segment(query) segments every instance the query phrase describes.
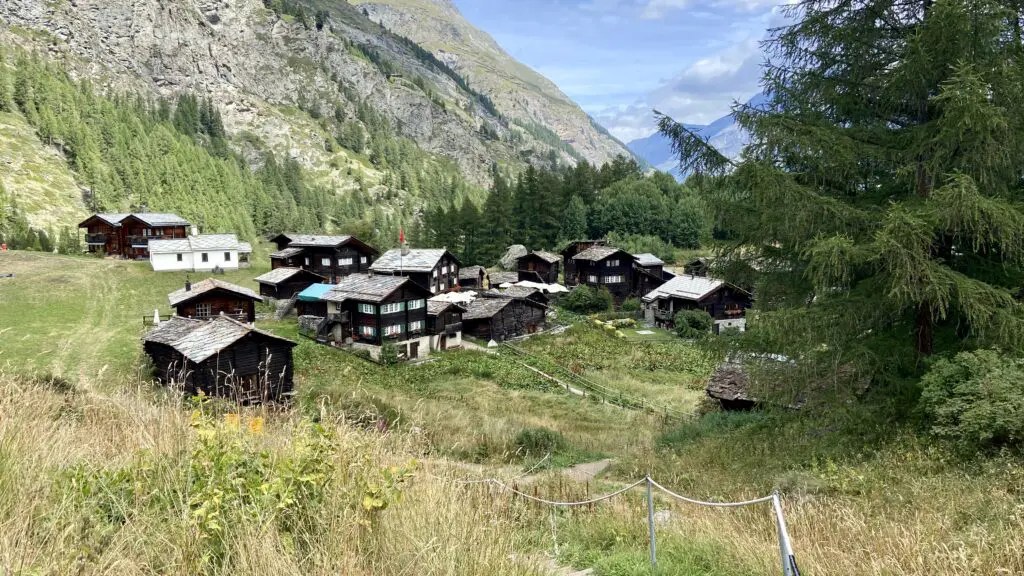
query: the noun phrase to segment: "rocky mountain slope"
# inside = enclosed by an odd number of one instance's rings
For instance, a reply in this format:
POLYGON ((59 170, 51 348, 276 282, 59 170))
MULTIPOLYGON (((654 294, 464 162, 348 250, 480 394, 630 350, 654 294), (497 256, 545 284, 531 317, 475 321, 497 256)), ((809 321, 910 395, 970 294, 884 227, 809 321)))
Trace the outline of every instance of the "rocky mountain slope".
POLYGON ((602 164, 620 154, 630 155, 629 150, 593 120, 549 80, 511 57, 486 33, 474 27, 459 12, 451 0, 351 0, 365 10, 371 19, 425 47, 469 80, 470 84, 491 98, 502 114, 526 127, 537 136, 545 129, 550 129, 581 156, 592 163, 602 164))
MULTIPOLYGON (((440 164, 454 163, 469 183, 482 189, 490 183, 490 171, 496 166, 516 170, 532 162, 549 162, 552 153, 570 163, 577 147, 590 159, 603 160, 623 151, 589 125, 578 129, 578 141, 572 145, 548 137, 554 130, 565 131, 558 108, 530 104, 556 99, 557 88, 538 76, 518 91, 525 105, 536 107, 535 124, 511 122, 457 73, 414 43, 382 28, 345 0, 64 0, 7 0, 0 3, 0 45, 19 46, 66 66, 74 78, 87 80, 105 93, 133 93, 172 101, 183 92, 210 99, 220 111, 233 149, 242 153, 255 165, 266 150, 297 159, 318 183, 340 192, 378 188, 373 197, 402 198, 410 178, 375 157, 375 150, 349 145, 338 133, 360 124, 369 141, 371 131, 359 109, 368 107, 385 122, 396 138, 407 138, 440 164)), ((82 191, 66 189, 70 178, 51 178, 53 191, 36 195, 67 198, 82 191)), ((0 180, 14 186, 13 177, 0 166, 0 180)), ((48 223, 50 216, 29 214, 31 220, 48 223)), ((82 212, 81 202, 65 211, 70 214, 82 212)), ((504 65, 521 66, 508 59, 504 65)))

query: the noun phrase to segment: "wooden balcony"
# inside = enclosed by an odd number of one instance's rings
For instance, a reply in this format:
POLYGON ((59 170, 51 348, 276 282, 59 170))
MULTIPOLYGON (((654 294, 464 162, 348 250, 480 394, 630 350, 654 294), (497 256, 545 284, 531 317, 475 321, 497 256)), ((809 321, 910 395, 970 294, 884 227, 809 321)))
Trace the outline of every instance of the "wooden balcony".
POLYGON ((108 239, 108 235, 100 233, 88 234, 88 232, 85 236, 85 240, 87 245, 103 245, 107 244, 108 239))
POLYGON ((350 311, 345 311, 341 312, 336 312, 327 314, 330 321, 345 324, 349 323, 351 320, 350 311))
POLYGON ((672 321, 674 318, 675 311, 667 309, 655 308, 654 311, 654 316, 656 320, 665 321, 672 321))
POLYGON ((128 236, 128 243, 131 247, 140 248, 144 248, 148 247, 148 242, 151 237, 143 236, 133 236, 128 236))

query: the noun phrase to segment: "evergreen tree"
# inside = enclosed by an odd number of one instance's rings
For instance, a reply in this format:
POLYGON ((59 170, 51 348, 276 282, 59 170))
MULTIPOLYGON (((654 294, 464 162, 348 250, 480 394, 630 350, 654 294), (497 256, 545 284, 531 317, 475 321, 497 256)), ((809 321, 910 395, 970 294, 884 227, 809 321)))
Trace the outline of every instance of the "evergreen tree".
POLYGON ((11 91, 10 78, 10 74, 7 63, 6 51, 0 46, 0 112, 14 112, 15 104, 11 91))
POLYGON ((587 223, 588 207, 579 196, 573 195, 565 212, 562 216, 561 226, 559 230, 559 241, 563 243, 575 240, 586 239, 588 227, 587 223))
POLYGON ((507 248, 513 241, 514 211, 514 198, 508 182, 495 166, 492 173, 494 181, 490 192, 484 204, 481 217, 483 229, 487 231, 482 243, 478 260, 481 264, 492 265, 497 262, 507 248))
POLYGON ((799 366, 850 367, 849 374, 915 371, 920 358, 937 352, 987 346, 1020 351, 1024 342, 1024 314, 1012 291, 1019 289, 1024 257, 1024 190, 1024 45, 1021 40, 1024 6, 1015 0, 923 0, 911 3, 879 0, 856 3, 804 0, 788 8, 794 24, 772 31, 763 85, 771 101, 762 107, 736 109, 735 118, 753 137, 742 162, 731 162, 675 121, 663 117, 659 128, 673 141, 686 171, 730 175, 709 189, 720 226, 729 231, 739 248, 731 253, 726 271, 733 279, 758 268, 758 347, 800 359, 799 366))

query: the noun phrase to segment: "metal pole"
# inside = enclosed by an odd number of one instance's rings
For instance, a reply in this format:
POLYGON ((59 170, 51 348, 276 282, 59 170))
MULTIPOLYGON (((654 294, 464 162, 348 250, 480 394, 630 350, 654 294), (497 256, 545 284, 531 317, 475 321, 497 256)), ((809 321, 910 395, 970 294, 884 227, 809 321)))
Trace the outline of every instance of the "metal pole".
POLYGON ((785 521, 782 511, 781 501, 777 492, 772 494, 772 503, 776 518, 779 541, 781 559, 784 576, 800 576, 785 521))
POLYGON ((652 574, 657 567, 656 550, 656 543, 654 517, 652 481, 649 473, 646 478, 647 482, 647 501, 649 528, 650 561, 652 569, 652 574))

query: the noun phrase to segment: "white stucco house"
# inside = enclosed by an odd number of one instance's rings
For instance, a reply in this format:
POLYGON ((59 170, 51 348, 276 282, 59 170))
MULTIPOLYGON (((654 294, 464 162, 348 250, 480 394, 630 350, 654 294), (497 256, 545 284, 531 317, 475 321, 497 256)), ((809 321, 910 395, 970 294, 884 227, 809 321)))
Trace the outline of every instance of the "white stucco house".
POLYGON ((225 270, 249 267, 253 247, 249 243, 239 241, 235 234, 205 234, 203 235, 191 235, 183 239, 151 240, 149 244, 150 262, 154 271, 209 271, 218 267, 225 270))

